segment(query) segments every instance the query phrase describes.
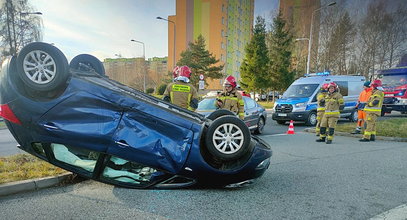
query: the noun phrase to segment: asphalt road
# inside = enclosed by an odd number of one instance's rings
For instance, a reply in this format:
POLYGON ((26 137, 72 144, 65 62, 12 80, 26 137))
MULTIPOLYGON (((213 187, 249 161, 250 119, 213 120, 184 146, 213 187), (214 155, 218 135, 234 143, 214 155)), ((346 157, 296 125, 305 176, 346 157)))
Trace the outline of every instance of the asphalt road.
POLYGON ((295 125, 295 135, 284 135, 289 125, 268 124, 265 133, 261 137, 271 145, 274 153, 271 165, 264 175, 252 185, 238 189, 199 189, 177 190, 142 190, 126 189, 91 181, 85 181, 78 184, 41 190, 34 192, 0 198, 0 219, 149 219, 345 219, 368 219, 381 213, 407 203, 407 143, 379 141, 371 143, 359 143, 357 138, 339 136, 335 138, 333 144, 316 143, 314 134, 300 132, 305 126, 299 123, 295 125))

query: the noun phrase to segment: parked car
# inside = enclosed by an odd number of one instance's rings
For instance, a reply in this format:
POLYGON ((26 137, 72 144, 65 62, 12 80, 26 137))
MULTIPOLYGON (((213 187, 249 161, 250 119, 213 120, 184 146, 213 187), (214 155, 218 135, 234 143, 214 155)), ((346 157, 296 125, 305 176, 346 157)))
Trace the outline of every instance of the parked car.
MULTIPOLYGON (((267 113, 264 107, 259 104, 251 98, 244 96, 243 95, 243 99, 245 103, 245 109, 244 107, 245 115, 244 121, 251 131, 256 134, 262 134, 267 118, 267 113)), ((200 101, 196 110, 199 113, 203 115, 208 116, 213 112, 217 110, 215 105, 216 97, 206 98, 200 101)))
POLYGON ((17 56, 11 57, 4 62, 0 76, 0 114, 5 120, 6 125, 18 143, 21 149, 54 165, 88 178, 107 183, 130 188, 171 188, 188 187, 194 185, 207 185, 217 187, 237 186, 249 182, 261 176, 269 166, 272 153, 270 146, 259 138, 251 135, 249 130, 241 120, 233 116, 226 116, 208 119, 197 113, 176 106, 139 91, 135 90, 106 77, 102 63, 92 55, 82 54, 73 58, 69 65, 65 56, 60 50, 50 44, 36 42, 25 46, 17 56))

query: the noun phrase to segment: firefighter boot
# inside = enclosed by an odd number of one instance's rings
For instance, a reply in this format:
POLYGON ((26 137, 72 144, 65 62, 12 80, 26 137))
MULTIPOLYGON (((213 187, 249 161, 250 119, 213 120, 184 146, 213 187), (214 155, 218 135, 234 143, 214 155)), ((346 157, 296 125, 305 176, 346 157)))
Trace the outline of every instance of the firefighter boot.
POLYGON ((321 127, 320 130, 320 138, 315 141, 317 142, 325 142, 326 138, 326 127, 321 127))
POLYGON ((370 139, 364 138, 359 140, 361 142, 370 142, 370 139))
POLYGON ((372 134, 370 138, 370 141, 375 141, 375 135, 372 134))
POLYGON ((352 134, 361 134, 361 129, 362 128, 358 127, 352 132, 350 133, 352 134))
POLYGON ((331 144, 333 139, 334 132, 334 128, 329 128, 328 135, 327 139, 326 144, 331 144))

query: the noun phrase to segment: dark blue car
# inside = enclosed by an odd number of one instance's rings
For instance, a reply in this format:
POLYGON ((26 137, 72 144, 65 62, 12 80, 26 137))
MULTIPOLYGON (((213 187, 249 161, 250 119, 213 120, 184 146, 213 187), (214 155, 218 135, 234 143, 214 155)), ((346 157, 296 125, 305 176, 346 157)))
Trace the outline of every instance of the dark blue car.
POLYGON ((226 115, 208 119, 199 114, 178 107, 123 85, 106 77, 102 63, 96 58, 87 54, 78 55, 68 64, 65 55, 55 47, 45 43, 37 42, 26 45, 16 57, 11 57, 3 63, 0 78, 0 115, 4 118, 8 128, 19 144, 19 148, 54 165, 94 180, 130 188, 173 188, 203 185, 217 187, 239 186, 261 176, 269 166, 272 153, 269 145, 257 137, 252 137, 245 123, 234 116, 226 115))

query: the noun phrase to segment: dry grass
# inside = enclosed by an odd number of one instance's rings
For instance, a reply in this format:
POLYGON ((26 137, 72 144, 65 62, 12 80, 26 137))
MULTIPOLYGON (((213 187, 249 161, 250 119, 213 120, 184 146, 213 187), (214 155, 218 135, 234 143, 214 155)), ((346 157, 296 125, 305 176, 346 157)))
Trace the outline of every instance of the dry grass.
POLYGON ((257 103, 261 105, 266 109, 272 109, 274 105, 274 102, 270 101, 269 102, 265 101, 260 101, 257 103))
POLYGON ((20 154, 7 157, 0 157, 0 184, 4 183, 17 181, 43 177, 52 176, 68 172, 60 168, 54 166, 31 155, 27 154, 20 154))
MULTIPOLYGON (((392 119, 377 121, 376 127, 377 131, 376 130, 378 136, 397 137, 407 138, 407 118, 400 118, 395 119, 392 119)), ((347 123, 345 124, 338 124, 337 128, 336 129, 337 131, 348 132, 352 132, 355 128, 355 123, 347 123)))

